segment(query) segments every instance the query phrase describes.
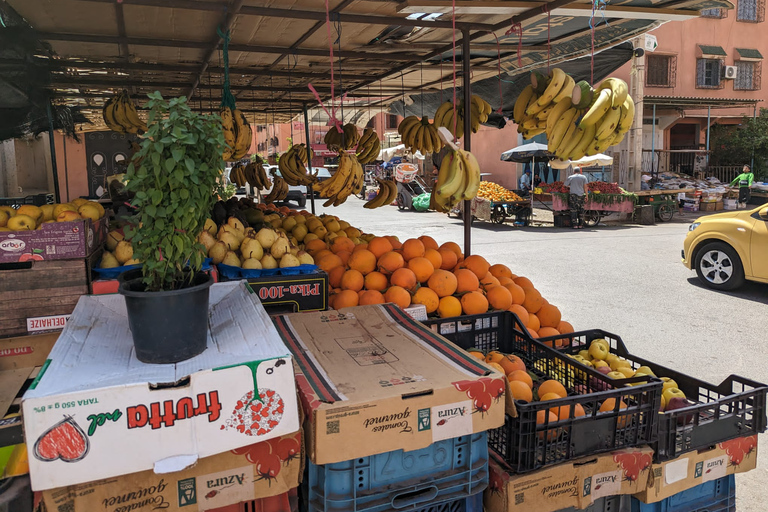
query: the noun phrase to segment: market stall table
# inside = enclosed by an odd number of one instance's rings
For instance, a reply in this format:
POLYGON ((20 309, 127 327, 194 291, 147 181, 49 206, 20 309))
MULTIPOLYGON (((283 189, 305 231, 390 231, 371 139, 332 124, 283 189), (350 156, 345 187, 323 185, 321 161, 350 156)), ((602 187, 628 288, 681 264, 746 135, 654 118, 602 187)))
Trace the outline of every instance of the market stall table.
POLYGON ((674 212, 679 210, 676 194, 695 193, 695 188, 685 188, 672 190, 657 189, 634 192, 638 197, 638 205, 649 205, 653 207, 654 211, 654 216, 663 222, 668 222, 673 218, 674 212))
MULTIPOLYGON (((589 193, 584 205, 584 225, 591 227, 596 226, 604 216, 614 213, 621 213, 630 214, 634 212, 635 198, 630 194, 599 194, 589 193), (611 197, 611 200, 603 200, 604 197, 611 197), (600 200, 596 199, 601 196, 600 200)), ((556 212, 570 211, 567 199, 567 194, 562 194, 556 193, 552 195, 552 210, 556 212)))

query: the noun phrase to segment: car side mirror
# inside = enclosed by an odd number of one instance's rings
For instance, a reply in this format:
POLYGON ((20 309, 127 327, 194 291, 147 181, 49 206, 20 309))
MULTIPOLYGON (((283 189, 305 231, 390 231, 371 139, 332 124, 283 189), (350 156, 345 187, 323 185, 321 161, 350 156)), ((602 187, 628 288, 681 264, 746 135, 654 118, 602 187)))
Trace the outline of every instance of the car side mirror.
POLYGON ((758 214, 762 220, 767 221, 768 221, 768 207, 766 207, 759 210, 758 214))

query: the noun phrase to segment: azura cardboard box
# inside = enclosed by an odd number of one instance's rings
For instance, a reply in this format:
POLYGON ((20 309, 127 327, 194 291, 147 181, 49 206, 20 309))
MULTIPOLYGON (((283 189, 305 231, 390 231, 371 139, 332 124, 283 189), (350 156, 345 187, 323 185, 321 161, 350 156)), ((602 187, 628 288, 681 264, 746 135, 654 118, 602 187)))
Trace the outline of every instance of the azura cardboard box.
POLYGON ((201 459, 192 467, 178 472, 163 474, 147 471, 44 491, 42 495, 47 512, 67 511, 72 512, 116 511, 125 512, 148 512, 160 510, 164 512, 194 512, 217 509, 246 501, 273 496, 287 492, 300 484, 303 471, 303 453, 301 431, 201 459))
POLYGON ((297 363, 297 381, 307 420, 305 431, 308 453, 314 464, 327 464, 402 449, 407 451, 423 448, 437 441, 496 428, 504 424, 506 379, 422 324, 394 305, 386 304, 342 309, 337 311, 292 314, 274 317, 274 322, 297 363))
MULTIPOLYGON (((208 347, 201 355, 174 365, 141 364, 135 357, 122 295, 82 296, 35 383, 23 397, 22 406, 25 433, 28 446, 32 487, 38 491, 148 470, 163 473, 182 470, 200 459, 300 430, 300 424, 292 359, 263 308, 244 282, 214 284, 210 290, 208 347)), ((167 321, 184 321, 184 318, 171 318, 167 321)))
POLYGON ((707 482, 732 474, 747 472, 755 468, 757 464, 757 435, 738 438, 719 443, 711 449, 699 452, 695 451, 684 454, 673 460, 653 465, 649 474, 647 488, 634 496, 646 503, 654 503, 707 482))
POLYGON ((484 494, 485 509, 496 512, 532 511, 541 512, 553 512, 565 509, 585 509, 598 499, 611 496, 633 494, 645 489, 654 451, 648 446, 639 448, 632 448, 579 459, 563 464, 546 467, 535 472, 522 474, 513 474, 500 457, 493 452, 489 461, 489 485, 484 494))

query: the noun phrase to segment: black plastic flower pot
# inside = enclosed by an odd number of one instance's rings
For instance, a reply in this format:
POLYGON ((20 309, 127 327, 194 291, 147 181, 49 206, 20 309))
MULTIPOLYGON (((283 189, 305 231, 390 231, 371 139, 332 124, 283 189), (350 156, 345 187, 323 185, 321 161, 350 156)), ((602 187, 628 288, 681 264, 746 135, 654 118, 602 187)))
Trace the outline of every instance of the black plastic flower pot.
POLYGON ((117 276, 118 284, 120 285, 124 282, 129 281, 135 279, 141 279, 143 276, 143 272, 141 267, 132 269, 123 272, 117 276))
POLYGON ((125 281, 120 284, 119 291, 125 298, 127 313, 137 358, 144 363, 163 364, 176 363, 193 357, 203 352, 207 348, 209 289, 213 282, 212 276, 203 272, 197 272, 190 286, 172 291, 146 292, 141 277, 125 281))

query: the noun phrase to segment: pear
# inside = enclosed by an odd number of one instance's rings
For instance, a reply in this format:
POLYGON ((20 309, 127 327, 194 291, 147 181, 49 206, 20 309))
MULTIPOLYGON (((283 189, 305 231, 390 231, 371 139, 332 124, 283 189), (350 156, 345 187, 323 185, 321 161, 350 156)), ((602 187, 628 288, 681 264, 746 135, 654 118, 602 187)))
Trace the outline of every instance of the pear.
POLYGON ((297 224, 297 223, 294 217, 286 217, 282 222, 282 228, 286 230, 287 231, 291 231, 297 224))
POLYGON ((120 264, 112 253, 108 251, 105 251, 101 259, 100 264, 100 268, 114 268, 120 266, 120 264))
POLYGON ((214 264, 222 263, 223 260, 229 250, 227 245, 223 241, 218 241, 209 249, 208 254, 214 264))
POLYGON ((246 238, 241 245, 240 250, 243 257, 247 259, 254 258, 260 260, 264 253, 263 249, 261 245, 258 240, 250 238, 246 238))
POLYGON ((276 261, 274 257, 267 253, 263 256, 261 260, 261 264, 263 269, 273 269, 278 267, 277 261, 276 261))
POLYGON ((274 219, 269 223, 271 224, 273 228, 277 229, 278 228, 282 228, 282 223, 281 219, 277 218, 278 219, 274 219))
POLYGON ((124 236, 120 231, 114 230, 108 233, 106 241, 106 246, 109 251, 114 251, 120 241, 124 240, 124 236))
POLYGON ((198 240, 205 248, 206 254, 210 250, 212 246, 216 243, 216 239, 209 232, 204 230, 200 232, 198 236, 198 240))
POLYGON ((274 258, 279 260, 281 258, 290 251, 290 244, 286 237, 279 237, 272 245, 270 249, 271 254, 274 258))
POLYGON ((221 229, 218 235, 219 242, 220 241, 227 245, 228 250, 237 250, 241 244, 241 240, 237 238, 234 234, 228 231, 221 229))
POLYGON ((141 261, 135 258, 132 258, 130 259, 123 264, 126 266, 133 265, 137 265, 141 264, 141 261))
POLYGON ((209 217, 205 222, 204 226, 204 230, 208 232, 212 235, 215 236, 217 232, 217 226, 215 222, 211 219, 209 217))
POLYGON ((256 232, 253 227, 249 227, 247 228, 246 228, 244 233, 245 237, 250 238, 255 238, 256 234, 256 232))
POLYGON ((299 266, 300 262, 298 258, 290 253, 286 253, 281 257, 279 264, 280 268, 295 267, 299 266))
POLYGON ((227 224, 228 225, 242 233, 244 233, 245 229, 245 227, 241 221, 235 217, 229 217, 227 224))
POLYGON ((262 269, 262 265, 260 260, 255 258, 250 258, 245 260, 242 264, 242 268, 247 269, 262 269))
POLYGON ((267 228, 263 228, 256 234, 256 238, 264 249, 270 249, 273 244, 277 238, 277 234, 274 230, 267 228))
POLYGON ((289 252, 296 257, 299 250, 299 249, 297 245, 291 242, 290 248, 289 252))
POLYGON ((301 265, 307 264, 310 265, 314 265, 314 260, 312 256, 308 253, 304 251, 300 250, 297 254, 297 257, 301 265))
POLYGON ((225 265, 240 267, 241 263, 240 259, 235 252, 231 251, 227 251, 221 263, 225 265))
POLYGON ((291 232, 294 238, 299 242, 303 242, 305 237, 308 233, 307 227, 303 224, 297 224, 292 230, 291 232))
POLYGON ((132 246, 129 241, 121 240, 117 245, 114 252, 116 258, 119 263, 123 264, 129 260, 133 257, 133 250, 132 246))
POLYGON ((241 243, 244 238, 245 237, 244 232, 239 231, 239 230, 228 225, 223 225, 220 230, 221 231, 219 232, 224 231, 233 235, 234 236, 235 236, 241 243))

